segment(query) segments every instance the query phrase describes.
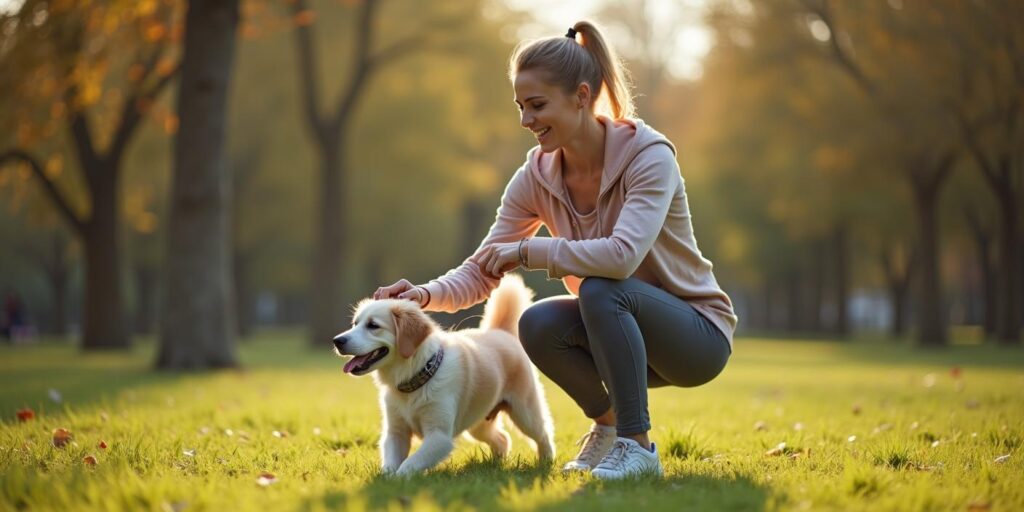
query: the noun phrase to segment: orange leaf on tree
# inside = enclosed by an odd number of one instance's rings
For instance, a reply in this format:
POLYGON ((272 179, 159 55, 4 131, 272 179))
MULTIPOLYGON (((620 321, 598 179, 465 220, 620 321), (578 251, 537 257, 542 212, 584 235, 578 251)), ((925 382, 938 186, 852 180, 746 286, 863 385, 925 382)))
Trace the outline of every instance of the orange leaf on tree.
POLYGON ((24 408, 17 411, 16 416, 17 414, 17 419, 21 422, 26 422, 35 419, 35 414, 33 410, 29 408, 24 408))

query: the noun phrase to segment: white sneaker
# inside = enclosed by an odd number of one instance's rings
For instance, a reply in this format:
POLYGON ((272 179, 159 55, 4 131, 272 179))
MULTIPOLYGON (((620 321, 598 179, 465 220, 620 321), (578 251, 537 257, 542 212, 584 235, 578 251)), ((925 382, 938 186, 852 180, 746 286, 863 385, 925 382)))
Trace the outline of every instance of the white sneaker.
POLYGON ((620 437, 616 439, 612 448, 597 466, 590 472, 595 477, 608 480, 644 475, 662 475, 662 467, 654 443, 651 444, 651 449, 647 450, 634 440, 620 437))
POLYGON ((581 471, 589 472, 606 456, 611 449, 616 439, 616 427, 595 424, 588 433, 581 437, 575 445, 582 446, 575 459, 567 463, 563 468, 563 472, 581 471))

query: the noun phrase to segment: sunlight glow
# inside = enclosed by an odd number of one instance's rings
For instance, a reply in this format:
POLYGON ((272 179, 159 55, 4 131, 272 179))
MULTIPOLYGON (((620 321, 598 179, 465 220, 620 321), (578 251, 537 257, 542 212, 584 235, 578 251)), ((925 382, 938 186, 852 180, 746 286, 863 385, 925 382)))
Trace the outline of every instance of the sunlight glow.
POLYGON ((647 6, 642 16, 645 30, 641 33, 629 33, 626 27, 627 22, 603 12, 610 6, 621 3, 614 0, 569 0, 558 2, 550 2, 546 0, 502 0, 510 8, 524 13, 533 19, 520 26, 518 30, 505 30, 501 35, 507 41, 516 43, 520 40, 562 34, 575 22, 584 19, 593 20, 608 31, 609 37, 623 57, 628 60, 643 59, 652 59, 662 63, 670 76, 678 80, 695 80, 700 78, 703 70, 702 61, 712 47, 712 31, 704 24, 703 17, 707 0, 651 0, 630 2, 638 7, 647 6), (643 49, 637 38, 643 38, 649 46, 643 49))

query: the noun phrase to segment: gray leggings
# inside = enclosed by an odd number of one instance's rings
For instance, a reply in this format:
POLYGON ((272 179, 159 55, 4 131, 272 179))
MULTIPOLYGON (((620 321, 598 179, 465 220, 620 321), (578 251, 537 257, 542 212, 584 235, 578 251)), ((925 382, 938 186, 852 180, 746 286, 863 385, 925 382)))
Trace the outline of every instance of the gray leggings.
POLYGON ((538 301, 525 311, 519 322, 519 334, 526 352, 537 367, 574 399, 588 417, 595 418, 614 408, 619 437, 650 431, 647 388, 670 385, 692 387, 709 382, 721 372, 732 352, 725 335, 685 301, 661 289, 637 279, 616 280, 590 276, 582 281, 578 297, 560 296, 538 301))

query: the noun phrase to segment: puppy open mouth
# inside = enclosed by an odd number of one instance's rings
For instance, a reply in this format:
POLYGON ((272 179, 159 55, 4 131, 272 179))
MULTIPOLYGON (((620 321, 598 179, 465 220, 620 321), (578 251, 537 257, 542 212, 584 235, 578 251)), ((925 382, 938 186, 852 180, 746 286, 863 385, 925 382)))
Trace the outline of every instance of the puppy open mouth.
POLYGON ((361 375, 368 372, 374 364, 387 355, 389 351, 387 347, 381 347, 363 355, 356 356, 345 364, 343 370, 347 373, 351 373, 355 375, 361 375))

